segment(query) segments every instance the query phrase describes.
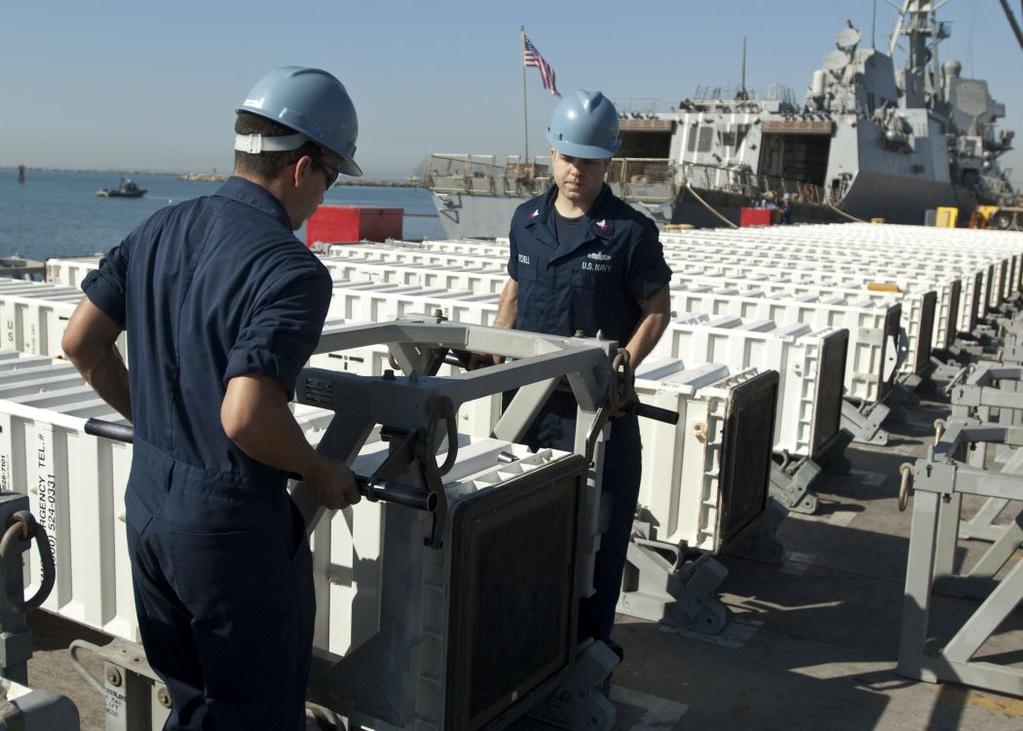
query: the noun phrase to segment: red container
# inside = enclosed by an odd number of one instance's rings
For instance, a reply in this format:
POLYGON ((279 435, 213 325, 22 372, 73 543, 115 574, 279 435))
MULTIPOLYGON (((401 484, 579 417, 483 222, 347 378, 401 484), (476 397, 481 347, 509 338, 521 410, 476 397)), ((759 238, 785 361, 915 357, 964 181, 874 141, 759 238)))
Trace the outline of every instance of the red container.
POLYGON ((403 208, 387 208, 321 205, 308 220, 306 226, 308 247, 318 242, 329 243, 349 243, 361 241, 383 241, 388 238, 402 238, 403 208))
POLYGON ((748 207, 742 207, 740 210, 740 227, 772 225, 773 219, 773 210, 748 207))

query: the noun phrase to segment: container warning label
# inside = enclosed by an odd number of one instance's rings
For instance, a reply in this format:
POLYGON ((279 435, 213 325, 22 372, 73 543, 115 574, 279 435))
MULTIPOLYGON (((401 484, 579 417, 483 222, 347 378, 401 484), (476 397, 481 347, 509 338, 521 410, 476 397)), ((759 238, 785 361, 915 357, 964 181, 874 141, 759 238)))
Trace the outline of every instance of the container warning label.
POLYGON ((44 433, 36 433, 37 481, 37 519, 47 532, 50 548, 56 562, 56 538, 57 530, 56 509, 57 501, 55 477, 50 469, 48 443, 44 433))
POLYGON ((123 714, 126 698, 125 694, 122 693, 116 688, 108 686, 105 689, 104 703, 107 720, 121 720, 123 714))

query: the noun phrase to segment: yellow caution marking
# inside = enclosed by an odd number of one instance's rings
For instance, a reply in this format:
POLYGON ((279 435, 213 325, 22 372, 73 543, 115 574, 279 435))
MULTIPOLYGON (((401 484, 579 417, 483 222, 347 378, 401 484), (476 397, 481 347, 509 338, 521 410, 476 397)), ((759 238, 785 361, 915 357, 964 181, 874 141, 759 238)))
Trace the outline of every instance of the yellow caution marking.
POLYGON ((1008 717, 1023 718, 1023 699, 990 695, 974 690, 947 684, 943 686, 941 695, 943 700, 960 703, 1000 713, 1008 717))
POLYGON ((868 282, 867 287, 868 291, 887 292, 900 292, 900 289, 896 283, 888 282, 868 282))

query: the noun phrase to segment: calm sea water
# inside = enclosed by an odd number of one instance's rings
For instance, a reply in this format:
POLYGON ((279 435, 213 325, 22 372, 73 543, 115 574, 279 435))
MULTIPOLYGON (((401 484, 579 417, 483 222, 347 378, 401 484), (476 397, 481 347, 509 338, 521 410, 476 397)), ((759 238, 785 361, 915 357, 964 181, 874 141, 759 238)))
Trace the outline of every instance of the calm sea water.
MULTIPOLYGON (((18 185, 16 170, 0 170, 0 255, 18 253, 32 259, 42 260, 48 257, 92 254, 105 251, 118 243, 136 226, 157 210, 169 204, 215 192, 221 184, 183 181, 172 175, 133 175, 132 179, 149 192, 140 199, 102 198, 95 195, 97 189, 117 187, 120 176, 115 173, 28 171, 24 185, 18 185)), ((342 186, 329 191, 325 199, 327 204, 402 207, 407 214, 436 214, 429 195, 424 189, 342 186)), ((438 219, 409 216, 404 219, 403 235, 407 238, 438 238, 444 235, 438 219)), ((295 233, 301 241, 306 239, 304 228, 295 233)))

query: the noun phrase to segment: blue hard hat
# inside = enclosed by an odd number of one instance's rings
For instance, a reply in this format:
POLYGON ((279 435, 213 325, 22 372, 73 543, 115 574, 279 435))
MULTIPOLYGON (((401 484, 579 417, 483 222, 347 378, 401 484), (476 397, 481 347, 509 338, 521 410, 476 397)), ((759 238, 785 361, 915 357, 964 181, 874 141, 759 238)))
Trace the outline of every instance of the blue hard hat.
MULTIPOLYGON (((236 111, 244 111, 270 119, 298 132, 342 159, 341 172, 351 176, 362 176, 362 169, 354 162, 358 125, 355 108, 343 84, 331 74, 319 69, 294 66, 285 66, 270 71, 256 83, 236 111)), ((287 149, 296 149, 302 145, 300 139, 293 147, 287 149)), ((281 149, 263 146, 266 150, 281 149)))
POLYGON ((614 106, 602 93, 578 90, 562 99, 554 110, 547 132, 547 139, 554 149, 565 155, 587 159, 610 159, 621 146, 617 111, 614 106))

